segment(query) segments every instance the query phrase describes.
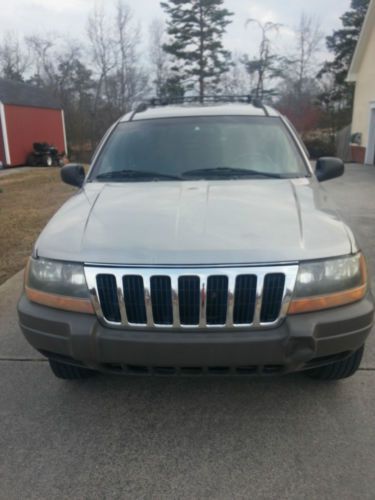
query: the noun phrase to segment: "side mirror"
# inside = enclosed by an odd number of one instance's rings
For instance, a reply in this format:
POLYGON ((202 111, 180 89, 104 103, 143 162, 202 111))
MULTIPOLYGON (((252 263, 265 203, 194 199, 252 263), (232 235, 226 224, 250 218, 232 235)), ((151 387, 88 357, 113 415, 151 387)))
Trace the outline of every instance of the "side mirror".
POLYGON ((85 176, 85 171, 83 165, 79 164, 75 164, 71 163, 73 164, 68 164, 62 167, 60 173, 61 171, 61 178, 64 183, 71 185, 75 187, 81 188, 84 182, 85 176))
POLYGON ((344 163, 341 159, 332 157, 323 157, 318 160, 316 166, 316 176, 319 182, 327 181, 341 176, 344 174, 345 168, 344 163))

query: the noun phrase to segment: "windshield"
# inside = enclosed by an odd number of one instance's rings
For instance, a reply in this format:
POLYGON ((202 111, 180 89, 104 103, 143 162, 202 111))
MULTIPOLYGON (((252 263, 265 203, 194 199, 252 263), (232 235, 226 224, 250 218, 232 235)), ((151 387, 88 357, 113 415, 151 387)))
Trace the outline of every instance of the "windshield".
POLYGON ((146 120, 120 123, 112 134, 100 154, 89 180, 125 182, 155 180, 174 180, 257 177, 262 178, 290 178, 310 175, 301 155, 288 130, 279 118, 259 117, 239 117, 198 117, 146 120))

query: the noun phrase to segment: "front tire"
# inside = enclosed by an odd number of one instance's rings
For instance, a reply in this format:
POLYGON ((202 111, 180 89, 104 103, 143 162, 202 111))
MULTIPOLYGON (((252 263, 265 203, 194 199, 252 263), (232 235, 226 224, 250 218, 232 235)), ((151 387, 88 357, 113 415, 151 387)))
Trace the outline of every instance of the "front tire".
POLYGON ((29 154, 26 161, 28 166, 35 167, 37 164, 37 160, 34 154, 32 153, 30 154, 29 154))
POLYGON ((310 370, 306 371, 306 375, 314 379, 328 381, 338 380, 348 378, 354 375, 358 370, 360 366, 363 356, 364 350, 364 345, 361 348, 353 353, 347 358, 329 365, 320 367, 310 370))
POLYGON ((88 378, 96 375, 95 371, 80 367, 59 362, 55 361, 56 360, 49 359, 50 368, 55 376, 60 379, 69 380, 75 380, 88 378))

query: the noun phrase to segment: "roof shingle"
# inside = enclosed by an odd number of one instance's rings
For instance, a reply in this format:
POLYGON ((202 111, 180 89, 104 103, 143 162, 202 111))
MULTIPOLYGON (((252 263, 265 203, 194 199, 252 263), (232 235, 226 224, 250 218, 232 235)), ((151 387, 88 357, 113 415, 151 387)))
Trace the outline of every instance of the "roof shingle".
POLYGON ((62 107, 58 98, 54 96, 51 92, 45 89, 28 84, 2 79, 0 79, 0 101, 4 104, 33 107, 55 109, 61 109, 62 107))

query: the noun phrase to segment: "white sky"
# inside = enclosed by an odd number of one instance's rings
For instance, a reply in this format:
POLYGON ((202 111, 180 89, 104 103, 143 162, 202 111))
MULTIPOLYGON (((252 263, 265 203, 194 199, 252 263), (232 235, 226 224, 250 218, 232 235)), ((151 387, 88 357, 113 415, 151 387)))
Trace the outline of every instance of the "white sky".
MULTIPOLYGON (((349 7, 350 0, 226 0, 225 4, 228 9, 234 12, 233 23, 228 29, 228 33, 226 37, 226 46, 233 51, 253 53, 254 47, 253 38, 250 38, 249 29, 245 30, 245 22, 247 18, 252 17, 264 21, 271 21, 281 23, 285 26, 281 31, 276 40, 279 51, 287 51, 291 44, 292 38, 291 28, 297 25, 299 17, 302 11, 319 19, 322 31, 326 34, 330 34, 332 30, 340 25, 339 18, 349 7)), ((95 7, 96 0, 0 0, 0 37, 9 30, 21 37, 31 33, 61 33, 65 35, 69 35, 74 39, 83 39, 85 35, 87 14, 95 7)), ((141 23, 144 36, 148 35, 148 27, 152 19, 156 17, 163 17, 163 13, 158 0, 127 0, 128 5, 133 9, 136 18, 141 23)), ((107 0, 104 4, 111 4, 117 0, 107 0)), ((325 58, 324 47, 320 58, 325 58)))

